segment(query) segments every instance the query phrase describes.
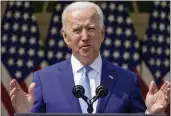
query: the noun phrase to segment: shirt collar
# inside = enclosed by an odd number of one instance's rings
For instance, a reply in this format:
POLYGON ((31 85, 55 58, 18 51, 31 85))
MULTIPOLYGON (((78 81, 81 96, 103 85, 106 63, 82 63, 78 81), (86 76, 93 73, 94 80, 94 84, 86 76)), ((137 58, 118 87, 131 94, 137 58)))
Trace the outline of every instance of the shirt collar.
MULTIPOLYGON (((73 54, 72 54, 71 58, 71 62, 73 73, 74 74, 81 69, 84 65, 80 63, 81 62, 77 60, 73 54)), ((99 55, 92 64, 88 65, 92 68, 97 72, 100 73, 102 65, 102 61, 100 53, 99 55)))

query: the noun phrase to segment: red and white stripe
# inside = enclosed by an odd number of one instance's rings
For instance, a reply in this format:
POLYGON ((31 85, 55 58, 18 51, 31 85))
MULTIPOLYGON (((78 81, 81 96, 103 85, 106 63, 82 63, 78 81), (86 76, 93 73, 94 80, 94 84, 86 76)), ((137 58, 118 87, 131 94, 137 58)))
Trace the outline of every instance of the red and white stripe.
MULTIPOLYGON (((12 80, 11 76, 10 76, 8 71, 3 64, 2 62, 1 64, 2 75, 1 84, 1 97, 2 113, 1 111, 2 116, 13 116, 14 112, 15 112, 13 107, 12 106, 10 99, 10 81, 12 80)), ((23 89, 23 90, 27 92, 27 86, 25 82, 21 82, 23 83, 20 83, 20 85, 23 89)))

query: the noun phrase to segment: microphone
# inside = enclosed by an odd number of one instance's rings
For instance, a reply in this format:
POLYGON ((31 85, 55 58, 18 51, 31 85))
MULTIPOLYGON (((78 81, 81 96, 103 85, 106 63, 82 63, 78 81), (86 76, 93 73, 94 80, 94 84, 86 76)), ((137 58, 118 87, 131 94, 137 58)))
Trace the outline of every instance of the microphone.
POLYGON ((96 96, 95 96, 91 99, 93 99, 93 103, 92 101, 93 104, 98 98, 104 98, 108 93, 108 89, 103 86, 98 86, 96 89, 96 96))
POLYGON ((77 98, 82 98, 86 103, 88 99, 84 94, 85 94, 85 90, 83 86, 79 85, 77 85, 73 87, 72 91, 73 95, 77 98))
POLYGON ((77 85, 73 87, 72 91, 73 95, 77 98, 81 98, 87 103, 88 107, 87 109, 88 113, 92 113, 93 111, 93 104, 97 99, 101 97, 101 98, 105 97, 108 93, 108 89, 103 86, 98 86, 96 89, 96 96, 95 96, 90 100, 87 96, 83 95, 85 94, 85 90, 83 86, 79 85, 77 85))

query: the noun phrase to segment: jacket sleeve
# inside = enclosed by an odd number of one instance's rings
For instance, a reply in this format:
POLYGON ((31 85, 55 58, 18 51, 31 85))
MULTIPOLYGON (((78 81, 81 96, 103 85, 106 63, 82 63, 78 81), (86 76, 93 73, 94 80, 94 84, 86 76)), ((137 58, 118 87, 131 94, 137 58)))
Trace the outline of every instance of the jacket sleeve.
POLYGON ((137 76, 135 76, 134 81, 132 86, 132 90, 131 101, 130 113, 145 113, 146 108, 144 100, 142 94, 139 81, 139 77, 137 76))
POLYGON ((35 88, 34 89, 34 102, 31 112, 36 113, 45 113, 46 111, 46 106, 43 99, 42 89, 42 85, 41 82, 40 77, 36 71, 34 74, 33 72, 33 82, 37 83, 36 84, 35 88))

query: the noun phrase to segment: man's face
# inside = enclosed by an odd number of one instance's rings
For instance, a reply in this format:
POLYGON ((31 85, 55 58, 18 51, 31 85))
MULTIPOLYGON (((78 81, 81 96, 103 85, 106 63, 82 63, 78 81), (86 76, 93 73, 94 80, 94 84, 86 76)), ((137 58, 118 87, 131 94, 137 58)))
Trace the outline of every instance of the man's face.
POLYGON ((101 26, 100 28, 99 19, 94 9, 90 8, 88 9, 82 10, 78 10, 70 12, 67 17, 66 23, 66 27, 63 33, 64 39, 66 43, 72 50, 73 54, 76 58, 80 58, 86 60, 90 60, 86 62, 90 62, 96 58, 99 54, 101 43, 103 42, 104 38, 104 30, 101 26))

